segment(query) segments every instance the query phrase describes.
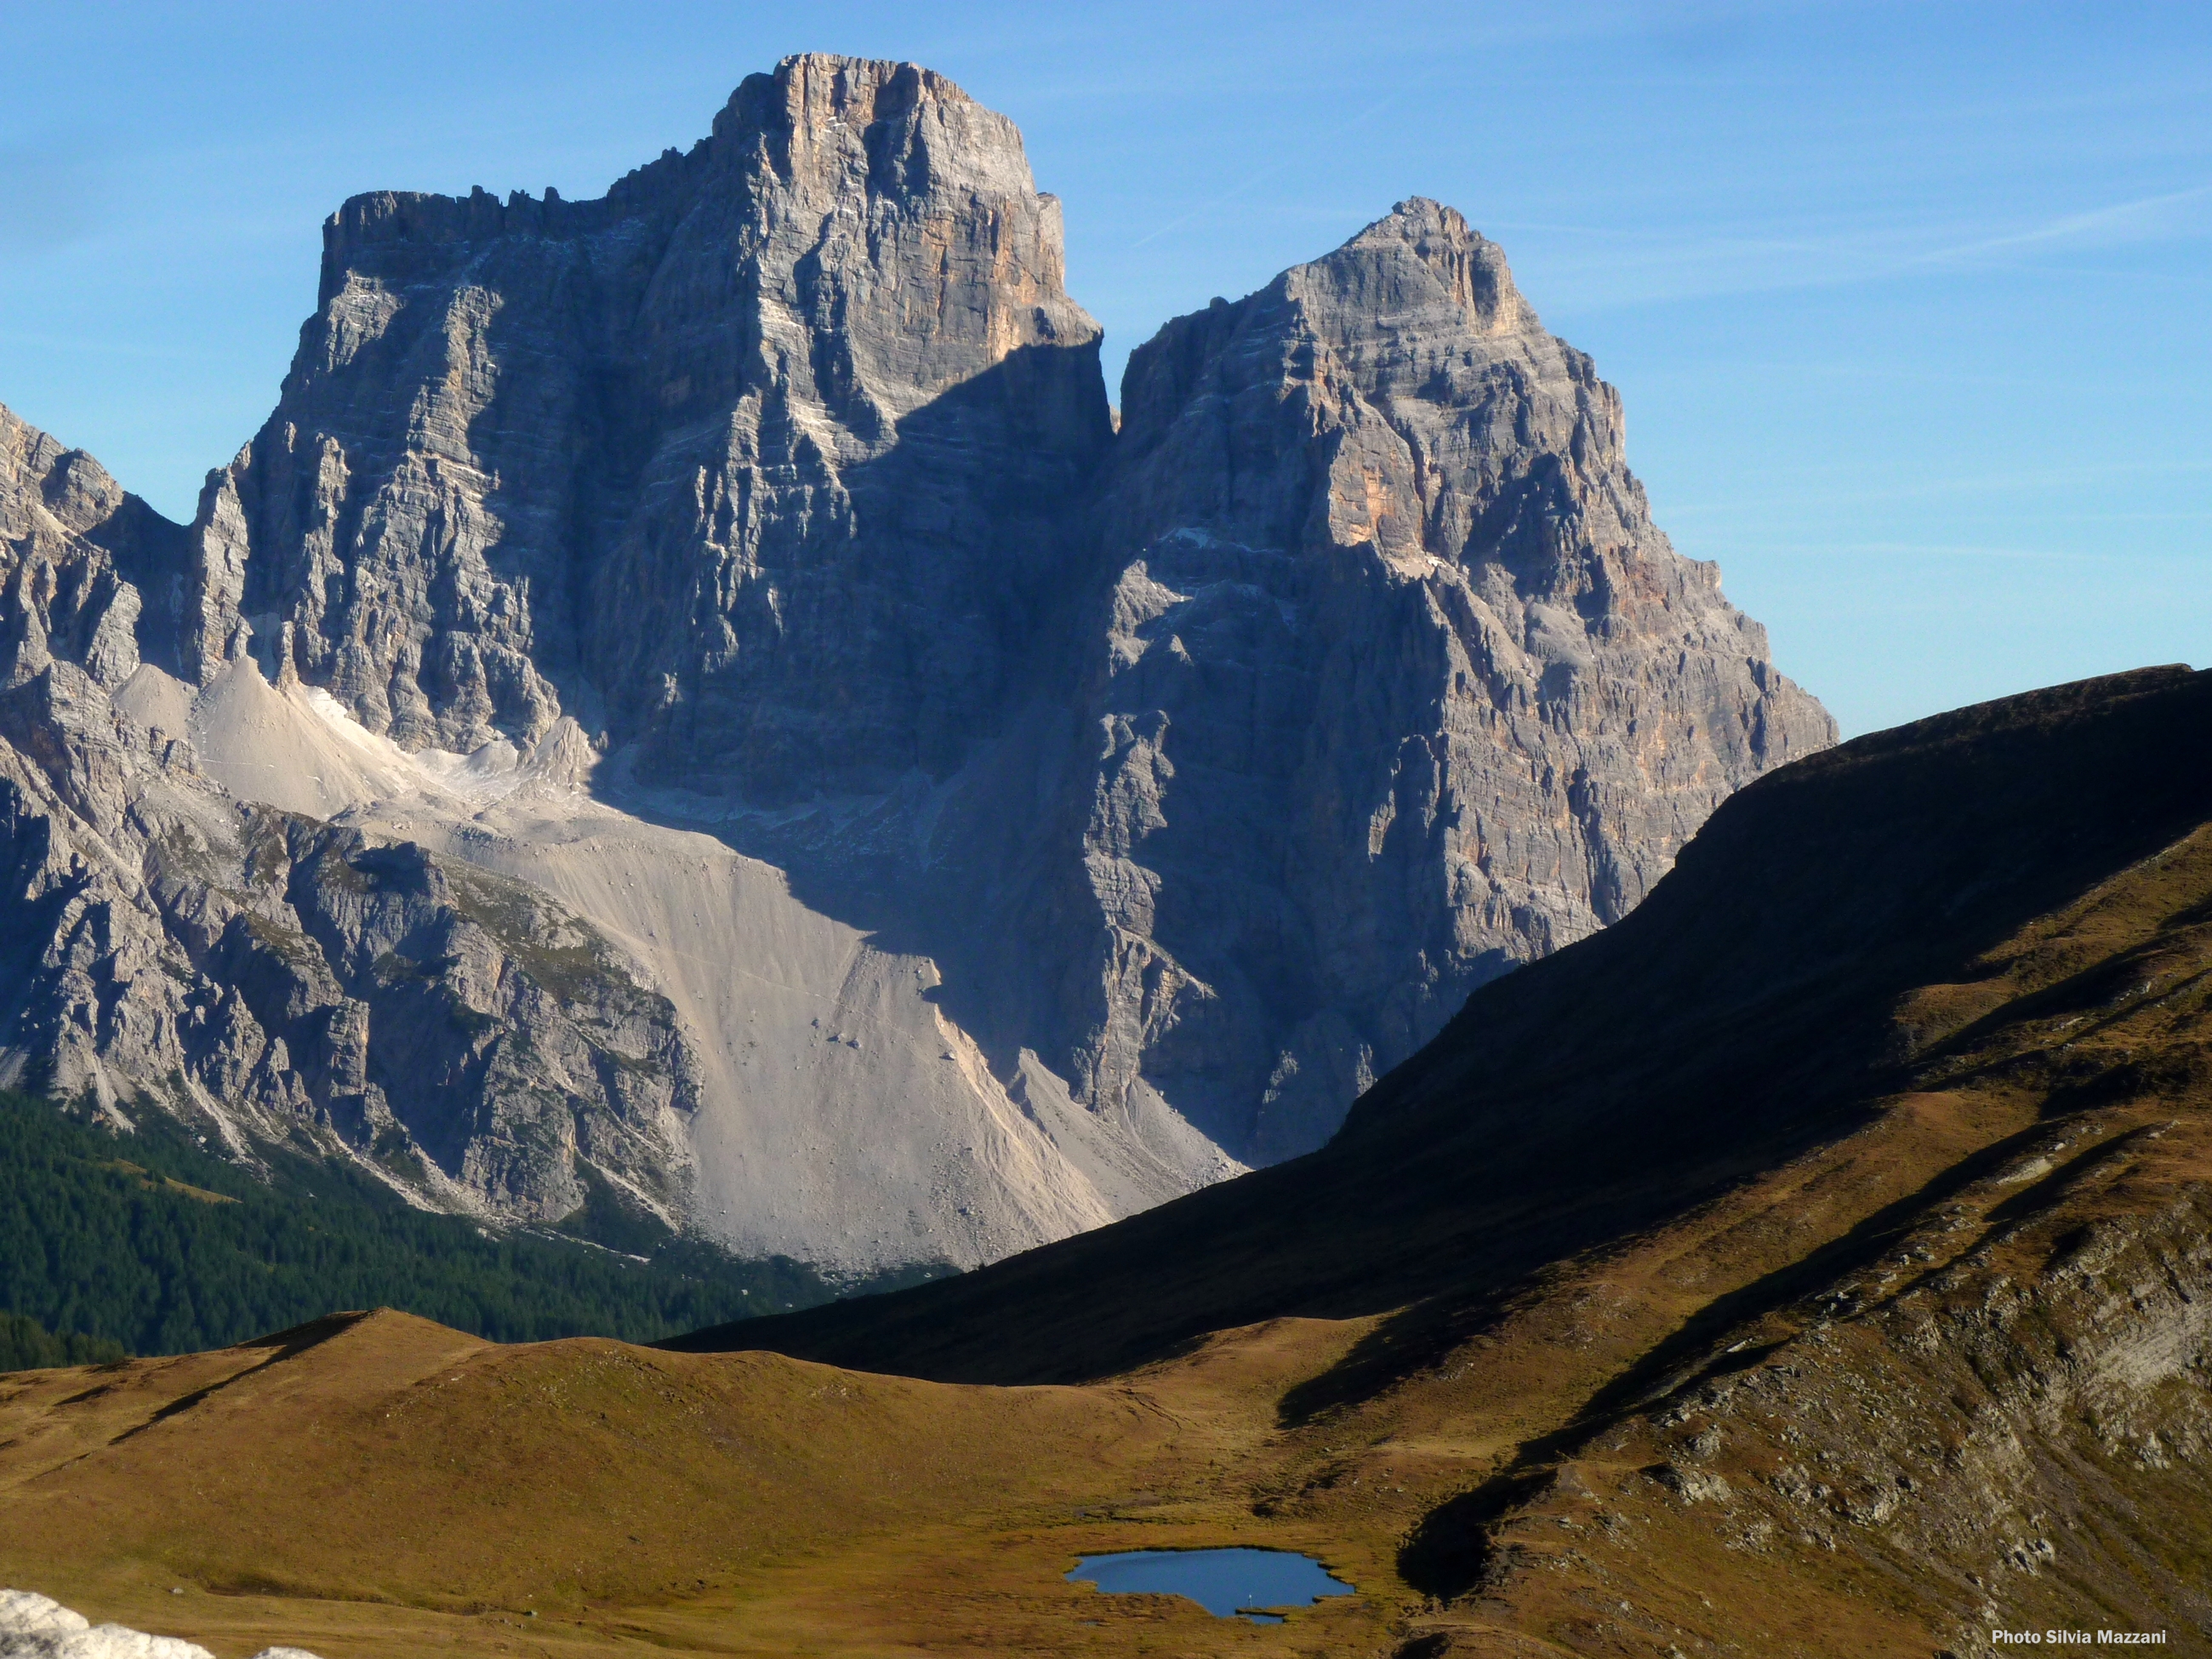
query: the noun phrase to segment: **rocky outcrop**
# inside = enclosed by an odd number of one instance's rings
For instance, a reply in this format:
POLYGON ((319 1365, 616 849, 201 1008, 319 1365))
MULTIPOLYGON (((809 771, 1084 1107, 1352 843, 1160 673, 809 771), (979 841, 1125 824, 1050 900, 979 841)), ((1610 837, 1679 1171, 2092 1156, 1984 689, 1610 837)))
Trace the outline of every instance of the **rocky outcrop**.
MULTIPOLYGON (((0 1659, 214 1659, 209 1650, 181 1638, 153 1636, 112 1622, 93 1626, 88 1619, 46 1596, 28 1591, 0 1588, 0 1659)), ((303 1648, 265 1647, 253 1659, 317 1659, 303 1648)))
POLYGON ((93 457, 63 446, 0 406, 0 580, 6 586, 7 622, 0 641, 0 680, 11 689, 37 677, 58 653, 107 686, 118 686, 138 667, 143 632, 159 660, 164 642, 173 638, 176 608, 190 563, 185 532, 120 488, 93 457))
POLYGON ((0 898, 9 921, 0 969, 0 1081, 82 1100, 122 1122, 137 1109, 167 1109, 251 1157, 256 1142, 300 1141, 355 1158, 423 1201, 537 1221, 560 1221, 584 1206, 593 1178, 623 1188, 633 1205, 675 1222, 689 1204, 683 1117, 696 1108, 696 1084, 665 1000, 645 987, 600 936, 538 890, 309 818, 240 802, 201 770, 179 687, 137 656, 135 628, 146 610, 124 563, 165 552, 174 532, 120 493, 96 466, 0 411, 0 547, 8 560, 0 610, 8 655, 0 695, 0 898))
MULTIPOLYGON (((15 739, 54 787, 106 764, 116 802, 188 793, 205 865, 177 878, 130 841, 147 942, 215 986, 247 971, 216 945, 237 917, 191 918, 191 892, 258 894, 246 865, 282 843, 282 901, 222 901, 311 945, 317 966, 201 1078, 372 1147, 402 1130, 477 1204, 538 1217, 570 1202, 569 1152, 509 1155, 489 1125, 533 1097, 644 1198, 737 1243, 830 1261, 988 1260, 1321 1144, 1365 1085, 1429 1038, 1474 987, 1625 915, 1727 793, 1834 735, 1703 566, 1673 553, 1625 465, 1618 397, 1522 300, 1498 252, 1446 208, 1416 201, 1256 295, 1173 322, 1132 359, 1117 434, 1098 369, 1099 331, 1065 293, 1058 204, 1036 189, 1013 125, 916 66, 810 55, 744 82, 699 144, 638 169, 600 198, 358 196, 328 222, 319 302, 270 422, 208 486, 189 532, 164 525, 44 439, 17 441, 14 492, 79 550, 20 590, 21 676, 52 656, 76 667, 15 739), (550 992, 538 930, 609 945, 587 1015, 550 992), (436 1024, 447 1003, 501 1023, 549 1070, 507 1073, 436 1024), (555 908, 498 933, 467 866, 552 896, 555 908), (374 1048, 413 1018, 439 1033, 397 1084, 373 1078, 374 1048), (209 824, 213 789, 262 809, 209 824)), ((83 1053, 58 1035, 21 1046, 73 1090, 107 1067, 118 1099, 177 1067, 96 1040, 83 1053)))
POLYGON ((1828 1288, 1822 1311, 1838 1322, 1761 1356, 1761 1364, 1698 1386, 1632 1426, 1617 1448, 1664 1456, 1685 1501, 1704 1506, 1689 1524, 1769 1573, 1814 1550, 1841 1554, 1864 1577, 1910 1584, 1917 1609, 1960 1656, 2003 1652, 1996 1632, 2061 1627, 2168 1632, 2174 1645, 2212 1635, 2212 1598, 2192 1576, 2186 1545, 2212 1504, 2212 1214, 2201 1192, 2148 1215, 2121 1211, 2084 1222, 2078 1192, 2066 1225, 2032 1224, 2005 1231, 1892 1299, 1861 1281, 1828 1288), (2158 1516, 2148 1544, 2134 1534, 2147 1516, 2158 1516))
POLYGON ((2212 1213, 2201 1178, 2203 1137, 2174 1156, 2162 1129, 2124 1109, 2118 1122, 2086 1115, 2054 1123, 1980 1181, 1948 1182, 1943 1203, 1875 1218, 1886 1246, 1833 1278, 1803 1270, 1776 1277, 1802 1290, 1758 1319, 1667 1355, 1671 1377, 1644 1363, 1643 1406, 1560 1452, 1559 1442, 1434 1510, 1413 1533, 1408 1577, 1433 1598, 1401 1653, 1488 1653, 1501 1625, 1575 1648, 1594 1607, 1618 1615, 1608 1645, 1627 1653, 1719 1650, 1736 1638, 1789 1631, 1795 1650, 1816 1654, 1864 1650, 1868 1623, 1887 1623, 1887 1648, 1989 1659, 2021 1644, 2016 1632, 2099 1648, 2100 1632, 2136 1632, 2138 1643, 2193 1651, 2212 1636, 2212 1605, 2197 1562, 2212 1496, 2212 1213))

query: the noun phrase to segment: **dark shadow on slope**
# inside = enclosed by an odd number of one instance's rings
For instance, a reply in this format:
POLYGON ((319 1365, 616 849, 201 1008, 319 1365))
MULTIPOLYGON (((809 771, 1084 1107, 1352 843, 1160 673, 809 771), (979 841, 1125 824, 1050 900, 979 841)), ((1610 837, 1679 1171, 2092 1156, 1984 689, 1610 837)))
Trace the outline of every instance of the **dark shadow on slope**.
POLYGON ((1984 1216, 1985 1232, 1993 1235, 2055 1206, 2087 1177, 2159 1136, 2158 1128, 2140 1127, 2099 1141, 1991 1208, 1984 1216))
MULTIPOLYGON (((621 641, 635 657, 603 665, 617 688, 672 666, 682 673, 681 696, 666 701, 655 678, 613 707, 615 742, 639 745, 632 765, 641 785, 684 787, 702 776, 742 781, 750 805, 772 815, 827 797, 892 795, 916 775, 937 782, 957 771, 1038 671, 1057 665, 1036 654, 1048 620, 1081 594, 1091 540, 1075 513, 1111 444, 1097 345, 1023 347, 899 419, 893 443, 872 458, 841 467, 836 479, 850 504, 850 532, 835 514, 825 532, 771 515, 758 531, 758 573, 713 603, 738 640, 710 661, 688 636, 621 641), (773 624, 756 642, 746 633, 756 623, 773 624)), ((792 854, 817 850, 807 827, 757 821, 739 830, 792 854)), ((644 520, 613 554, 610 576, 642 575, 644 520)), ((647 468, 637 493, 652 496, 654 471, 689 461, 674 438, 647 468)), ((700 550, 679 546, 663 562, 696 562, 700 550)))
POLYGON ((1493 1528, 1513 1512, 1545 1496, 1557 1483, 1557 1474, 1550 1470, 1521 1469, 1499 1474, 1429 1510, 1415 1526, 1397 1558, 1400 1576, 1419 1594, 1440 1600, 1456 1599, 1484 1583, 1493 1573, 1498 1556, 1493 1528))
MULTIPOLYGON (((1761 1317, 1826 1282, 1865 1268, 1928 1211, 2047 1134, 2049 1118, 2146 1091, 2151 1081, 2121 1066, 2057 1086, 2045 1123, 1982 1151, 1796 1264, 1717 1300, 1652 1351, 1585 1409, 1601 1417, 1682 1384, 1698 1370, 1698 1356, 1724 1332, 1761 1317)), ((1334 1407, 1352 1404, 1441 1362, 1450 1351, 1492 1323, 1504 1304, 1494 1293, 1472 1299, 1441 1298, 1403 1310, 1364 1339, 1332 1369, 1297 1386, 1281 1402, 1285 1422, 1299 1423, 1334 1407)), ((2161 946, 2154 943, 2127 951, 1993 1011, 1917 1055, 1887 1065, 1880 1061, 1897 1046, 1872 1028, 1856 1042, 1829 1048, 1822 1060, 1849 1060, 1851 1048, 1872 1048, 1877 1057, 1852 1079, 1863 1099, 1910 1083, 1913 1072, 1971 1052, 2003 1028, 2061 1011, 2103 1006, 2115 990, 2141 979, 2140 960, 2161 946)), ((2054 908, 2144 853, 2173 844, 2167 837, 2210 803, 2186 804, 2178 819, 2154 818, 2133 836, 2118 838, 2090 867, 2063 858, 2053 882, 2031 882, 2019 899, 2027 910, 1948 943, 1954 963, 1962 966, 2045 905, 2054 908)), ((1944 1073, 1951 1085, 2037 1060, 2003 1056, 1967 1072, 1944 1073)), ((1884 1005, 1870 982, 1859 1000, 1879 1012, 1884 1005)), ((1686 1182, 1679 1195, 1682 1212, 1697 1201, 1696 1188, 1686 1182)), ((1787 1094, 1785 1073, 1778 1072, 1765 1093, 1787 1094)), ((1669 1072, 1697 1066, 1678 1053, 1667 1062, 1669 1072)), ((1856 1125, 1839 1117, 1830 1127, 1838 1136, 1856 1125)), ((1788 1054, 1796 1043, 1769 1044, 1769 1054, 1788 1054)), ((1924 966, 1935 978, 1943 964, 1931 958, 1924 966)), ((1818 1027, 1805 1033, 1808 1047, 1819 1043, 1818 1027)), ((1595 1432, 1595 1418, 1574 1431, 1595 1432)), ((1784 1161, 1778 1144, 1768 1161, 1784 1161)))
POLYGON ((143 1421, 112 1437, 108 1444, 118 1444, 201 1405, 214 1395, 265 1370, 305 1353, 348 1330, 371 1315, 364 1310, 330 1314, 289 1329, 236 1345, 240 1349, 270 1349, 267 1358, 217 1382, 174 1399, 155 1410, 143 1421))
POLYGON ((1917 1191, 1887 1206, 1835 1238, 1766 1275, 1712 1300, 1594 1394, 1551 1442, 1534 1449, 1540 1456, 1595 1433, 1624 1416, 1647 1409, 1713 1374, 1741 1369, 1753 1361, 1718 1347, 1727 1335, 1814 1296, 1824 1287, 1869 1270, 1933 1212, 1969 1186, 1992 1175, 2051 1132, 2047 1125, 2039 1124, 1977 1151, 1944 1170, 1917 1191))
POLYGON ((1294 1417, 1364 1398, 1425 1363, 1545 1267, 1615 1243, 1862 1124, 1874 1103, 1908 1078, 1892 1012, 1909 990, 1969 976, 1975 960, 2014 932, 2212 818, 2212 773, 2177 763, 2212 729, 2212 676, 2166 669, 2054 689, 1876 735, 1774 773, 1726 802, 1644 905, 1611 929, 1481 989, 1436 1042, 1376 1085, 1328 1148, 1115 1224, 918 1291, 684 1338, 672 1346, 769 1348, 850 1366, 966 1382, 1073 1381, 1123 1370, 1207 1332, 1288 1313, 1346 1317, 1424 1304, 1287 1403, 1294 1417))
MULTIPOLYGON (((1416 1376, 1437 1369, 1455 1352, 1546 1293, 1562 1276, 1658 1223, 1676 1218, 1820 1145, 1850 1134, 1869 1121, 1864 1109, 1846 1097, 1783 1124, 1764 1121, 1754 1109, 1714 1115, 1701 1126, 1702 1148, 1670 1147, 1638 1127, 1607 1121, 1586 1127, 1596 1137, 1614 1141, 1604 1152, 1553 1142, 1511 1165, 1483 1171, 1489 1183, 1518 1188, 1538 1199, 1529 1217, 1467 1232, 1443 1287, 1395 1310, 1330 1367, 1292 1386, 1278 1402, 1282 1426, 1298 1427, 1371 1400, 1416 1376)), ((1447 1157, 1465 1148, 1455 1138, 1438 1148, 1447 1157)), ((1769 1106, 1773 1101, 1753 1095, 1744 1103, 1769 1106)))

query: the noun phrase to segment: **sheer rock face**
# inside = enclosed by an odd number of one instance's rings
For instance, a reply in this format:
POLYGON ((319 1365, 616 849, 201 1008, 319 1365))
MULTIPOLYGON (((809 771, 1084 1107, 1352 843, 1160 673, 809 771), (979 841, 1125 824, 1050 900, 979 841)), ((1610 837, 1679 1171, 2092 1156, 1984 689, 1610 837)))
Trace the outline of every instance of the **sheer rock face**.
POLYGON ((1447 208, 1416 201, 1258 294, 1174 321, 1131 360, 1117 436, 1099 377, 1097 328, 1064 293, 1059 204, 1035 189, 1012 125, 915 66, 805 56, 743 83, 701 143, 630 173, 599 201, 371 194, 328 222, 319 302, 268 425, 209 485, 190 531, 161 522, 82 455, 0 423, 1 631, 21 914, 46 957, 13 970, 18 1065, 121 1101, 179 1073, 200 1104, 242 1098, 258 1121, 419 1150, 432 1197, 537 1218, 564 1213, 588 1161, 652 1206, 754 1247, 876 1267, 893 1250, 980 1261, 1320 1144, 1366 1084, 1431 1036, 1473 987, 1624 915, 1729 791, 1833 738, 1826 714, 1771 667, 1764 633, 1722 599, 1716 570, 1673 553, 1624 463, 1619 398, 1522 300, 1499 253, 1447 208), (448 781, 470 754, 589 781, 593 811, 659 833, 655 883, 690 880, 669 826, 696 826, 780 868, 752 910, 685 887, 631 936, 628 893, 476 898, 467 864, 534 870, 531 814, 507 811, 499 855, 474 804, 410 829, 405 755, 325 767, 320 696, 448 781), (866 1002, 800 922, 827 918, 898 969, 882 1017, 929 1065, 854 1073, 873 1163, 842 1155, 795 1080, 824 1044, 806 1000, 866 1002), (303 783, 257 755, 194 753, 188 712, 282 696, 303 783), (721 952, 768 988, 741 1007, 695 983, 672 1024, 676 933, 742 915, 727 940, 684 936, 681 973, 721 952), (829 1207, 752 1235, 742 1209, 776 1194, 829 1207), (79 927, 89 902, 174 995, 79 927), (541 931, 590 954, 601 924, 632 957, 533 956, 541 931))
POLYGON ((173 666, 172 647, 190 563, 185 532, 122 489, 98 462, 81 450, 69 449, 0 406, 0 582, 7 586, 7 630, 0 647, 0 682, 12 688, 37 675, 57 651, 108 686, 120 685, 140 665, 140 635, 147 635, 155 659, 173 666))
POLYGON ((1624 462, 1620 400, 1585 356, 1542 329, 1495 248, 1449 208, 1412 200, 1325 258, 1286 272, 1261 293, 1175 321, 1133 356, 1124 386, 1123 428, 1102 510, 1111 592, 1084 647, 1098 665, 1084 696, 1096 741, 1082 860, 1105 927, 1095 1030, 1071 1062, 1095 1098, 1146 1079, 1262 1160, 1318 1146, 1361 1087, 1430 1037, 1476 984, 1615 921, 1641 898, 1719 800, 1765 770, 1833 743, 1835 726, 1813 698, 1773 671, 1764 630, 1721 598, 1717 568, 1674 554, 1624 462))
POLYGON ((1063 573, 1059 513, 1111 439, 1092 321, 1064 295, 1059 204, 1036 191, 1013 125, 916 67, 805 56, 743 83, 702 143, 632 173, 597 202, 380 194, 354 198, 328 223, 321 299, 272 419, 202 502, 203 604, 187 654, 203 682, 246 644, 337 695, 373 732, 465 752, 496 736, 532 740, 566 713, 641 744, 640 776, 740 781, 752 796, 884 785, 915 767, 941 774, 994 720, 1039 599, 1063 573))

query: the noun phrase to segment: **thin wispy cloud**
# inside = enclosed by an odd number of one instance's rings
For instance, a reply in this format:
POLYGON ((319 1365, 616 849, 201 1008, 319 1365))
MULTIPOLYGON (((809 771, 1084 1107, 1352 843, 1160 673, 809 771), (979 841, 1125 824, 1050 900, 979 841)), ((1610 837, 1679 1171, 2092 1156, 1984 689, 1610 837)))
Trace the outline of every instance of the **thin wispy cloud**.
POLYGON ((2035 261, 2010 256, 2201 240, 2212 235, 2212 183, 2132 198, 2008 229, 1989 230, 1962 224, 1900 224, 1798 233, 1676 238, 1632 228, 1500 222, 1496 231, 1605 245, 1602 256, 1538 248, 1554 308, 1569 311, 1801 289, 1823 289, 1893 281, 1947 269, 2021 269, 2035 261))
MULTIPOLYGON (((1228 190, 1197 205, 1129 244, 1131 251, 1145 246, 1200 217, 1210 216, 1221 207, 1296 167, 1304 164, 1304 156, 1294 154, 1252 174, 1228 190)), ((1398 101, 1395 96, 1381 100, 1329 131, 1331 139, 1342 137, 1368 122, 1398 101)))
POLYGON ((2099 246, 2205 234, 2212 225, 2196 222, 2181 210, 2194 204, 2212 206, 2212 182, 2185 189, 2159 193, 2062 216, 2024 229, 1930 252, 1912 263, 1929 264, 1966 261, 2002 250, 2063 244, 2099 246))

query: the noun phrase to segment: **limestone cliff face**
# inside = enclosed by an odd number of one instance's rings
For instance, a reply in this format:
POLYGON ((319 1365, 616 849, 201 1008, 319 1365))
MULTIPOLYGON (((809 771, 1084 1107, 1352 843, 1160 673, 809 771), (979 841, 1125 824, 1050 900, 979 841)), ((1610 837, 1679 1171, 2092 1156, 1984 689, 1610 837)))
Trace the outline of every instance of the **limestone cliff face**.
POLYGON ((11 688, 37 676, 58 652, 108 686, 120 685, 141 664, 140 634, 159 643, 171 641, 190 563, 185 532, 125 491, 89 454, 66 447, 0 406, 0 582, 6 586, 6 632, 0 638, 0 676, 11 688))
POLYGON ((973 735, 991 729, 1039 595, 1061 579, 1060 514, 1111 437, 1092 322, 1064 294, 1059 204, 1036 191, 1013 125, 916 66, 803 56, 743 83, 700 144, 632 173, 597 202, 380 194, 354 198, 328 223, 320 300, 275 414, 202 503, 203 600, 188 653, 203 681, 246 645, 331 690, 374 732, 464 752, 495 738, 536 738, 567 712, 639 744, 641 775, 690 781, 702 769, 757 797, 885 784, 915 767, 942 773, 973 735))
MULTIPOLYGON (((163 524, 88 462, 21 428, 0 434, 9 683, 42 702, 5 732, 53 847, 106 842, 143 946, 217 1000, 270 950, 307 975, 181 1073, 366 1145, 416 1145, 466 1203, 542 1218, 574 1199, 580 1158, 738 1244, 858 1265, 989 1259, 1321 1144, 1366 1085, 1431 1036, 1474 986, 1625 915, 1726 793, 1833 738, 1826 714, 1773 669, 1764 635, 1659 533, 1624 459, 1619 398, 1522 301, 1499 252, 1447 208, 1416 201, 1259 293, 1172 322, 1131 361, 1117 434, 1098 368, 1099 330, 1065 293, 1058 203, 1036 190, 1014 126, 921 68, 814 55, 744 81, 701 143, 630 173, 599 200, 372 193, 328 222, 319 302, 269 423, 209 484, 190 529, 163 524), (446 1000, 514 1037, 397 1059, 446 1000), (206 851, 174 861, 142 800, 176 798, 206 851), (546 896, 551 909, 471 898, 469 865, 546 896), (554 983, 617 933, 581 1006, 554 983), (646 849, 635 875, 587 868, 585 844, 646 849), (391 888, 391 914, 337 897, 356 879, 391 888), (109 817, 52 816, 76 789, 109 817)), ((73 1089, 158 1090, 191 1042, 66 1036, 129 976, 21 992, 45 1036, 0 1043, 73 1089)))
POLYGON ((1092 1093, 1111 1097, 1143 1077, 1262 1160, 1318 1146, 1364 1084, 1426 1041, 1478 983, 1613 922, 1638 902, 1719 800, 1762 772, 1833 743, 1834 722, 1773 667, 1764 630, 1721 597, 1717 569, 1674 553, 1624 461, 1620 400, 1585 356, 1541 328, 1498 251, 1448 207, 1410 201, 1325 258, 1286 272, 1261 293, 1176 321, 1134 356, 1124 386, 1122 433, 1103 499, 1108 595, 1081 647, 1096 666, 1083 694, 1094 744, 1081 858, 1103 926, 1095 1027, 1073 1063, 1092 1093))

